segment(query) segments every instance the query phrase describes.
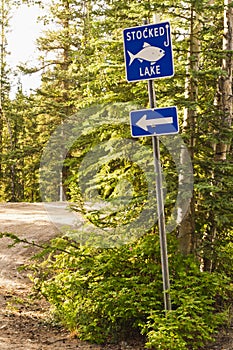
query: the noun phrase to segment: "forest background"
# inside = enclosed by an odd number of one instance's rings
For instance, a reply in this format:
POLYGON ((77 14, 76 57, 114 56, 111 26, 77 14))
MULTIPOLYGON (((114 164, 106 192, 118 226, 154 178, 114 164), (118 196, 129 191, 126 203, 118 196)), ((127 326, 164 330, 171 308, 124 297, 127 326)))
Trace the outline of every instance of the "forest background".
MULTIPOLYGON (((97 210, 87 211, 84 207, 78 179, 78 170, 88 152, 100 143, 104 149, 110 139, 113 145, 118 138, 130 138, 129 126, 116 124, 117 116, 125 114, 133 106, 148 108, 147 86, 144 82, 126 83, 125 75, 122 34, 124 28, 141 25, 145 19, 151 19, 154 13, 160 16, 161 21, 169 20, 172 28, 175 74, 173 78, 156 81, 156 99, 159 107, 176 105, 179 112, 180 132, 188 150, 193 169, 194 185, 192 196, 184 218, 168 236, 169 260, 172 264, 171 271, 171 294, 173 302, 173 311, 165 318, 163 313, 161 271, 159 252, 158 227, 154 225, 135 241, 108 249, 81 244, 70 235, 51 241, 50 250, 45 249, 38 258, 42 264, 33 266, 35 289, 50 301, 56 316, 67 327, 83 339, 97 342, 114 341, 130 332, 142 333, 145 337, 146 346, 164 349, 194 349, 202 346, 220 326, 230 322, 232 310, 232 275, 233 271, 232 214, 233 171, 232 160, 232 102, 233 2, 228 0, 152 1, 97 1, 52 0, 46 5, 39 1, 25 1, 1 0, 0 117, 0 161, 1 201, 14 202, 24 201, 35 202, 43 200, 40 188, 40 169, 43 152, 55 130, 74 115, 78 117, 95 107, 95 115, 101 119, 108 115, 115 121, 112 125, 98 124, 94 130, 89 129, 69 149, 60 173, 60 180, 67 199, 76 204, 73 209, 81 211, 87 220, 97 227, 106 229, 126 224, 138 214, 146 204, 147 183, 142 170, 129 158, 116 157, 100 167, 96 176, 98 193, 103 200, 110 202, 127 192, 123 184, 130 184, 133 199, 118 212, 106 213, 97 210), (19 80, 16 96, 10 97, 11 83, 7 44, 11 11, 22 3, 38 4, 45 9, 45 15, 40 18, 46 29, 36 43, 40 54, 37 66, 20 65, 20 70, 25 74, 42 73, 41 85, 26 95, 19 80)), ((161 159, 166 181, 167 192, 165 204, 166 217, 170 216, 178 194, 178 184, 185 184, 185 177, 178 176, 174 162, 165 146, 161 145, 161 159)), ((48 187, 53 181, 53 174, 49 173, 47 199, 49 201, 64 199, 60 183, 55 190, 48 187)), ((151 140, 143 138, 134 142, 141 145, 150 145, 151 140)), ((88 177, 92 170, 90 163, 82 172, 88 177)), ((181 149, 179 157, 182 165, 184 155, 181 149)), ((92 188, 91 180, 87 187, 92 188)))

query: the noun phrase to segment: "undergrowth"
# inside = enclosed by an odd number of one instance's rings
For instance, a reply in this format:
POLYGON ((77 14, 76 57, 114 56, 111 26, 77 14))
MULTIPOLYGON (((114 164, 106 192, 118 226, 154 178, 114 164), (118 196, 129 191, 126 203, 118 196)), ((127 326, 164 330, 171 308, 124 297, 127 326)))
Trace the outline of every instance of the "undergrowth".
POLYGON ((133 244, 114 249, 98 249, 77 246, 68 237, 52 239, 50 252, 47 248, 35 257, 36 261, 30 267, 36 295, 43 295, 51 304, 55 318, 71 331, 75 331, 80 339, 96 343, 115 342, 132 334, 139 333, 146 338, 145 347, 166 350, 175 350, 198 349, 211 339, 219 327, 225 323, 229 317, 229 310, 233 288, 231 277, 223 273, 209 273, 200 271, 199 262, 192 256, 185 257, 177 253, 175 241, 169 236, 169 254, 171 287, 172 311, 164 316, 159 240, 156 235, 148 234, 133 244))

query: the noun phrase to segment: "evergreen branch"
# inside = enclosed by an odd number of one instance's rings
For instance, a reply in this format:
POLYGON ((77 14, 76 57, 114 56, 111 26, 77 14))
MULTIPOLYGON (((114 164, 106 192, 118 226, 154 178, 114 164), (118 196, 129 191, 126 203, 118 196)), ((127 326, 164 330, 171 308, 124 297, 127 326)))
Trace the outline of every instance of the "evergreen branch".
MULTIPOLYGON (((51 252, 56 251, 60 251, 58 252, 65 253, 71 255, 73 253, 65 249, 57 247, 52 247, 51 245, 47 244, 39 244, 33 241, 30 241, 24 238, 25 239, 20 238, 16 235, 12 233, 4 232, 2 233, 0 233, 0 239, 3 238, 8 238, 12 240, 13 242, 13 243, 8 245, 8 248, 14 247, 17 244, 23 243, 29 245, 29 246, 33 246, 44 250, 50 250, 51 252)), ((70 246, 75 248, 78 249, 78 247, 70 242, 70 246)))
POLYGON ((52 65, 63 65, 64 63, 65 62, 55 61, 52 61, 48 62, 39 67, 36 67, 28 68, 22 65, 18 65, 18 67, 20 70, 21 71, 25 74, 31 74, 36 73, 52 65))

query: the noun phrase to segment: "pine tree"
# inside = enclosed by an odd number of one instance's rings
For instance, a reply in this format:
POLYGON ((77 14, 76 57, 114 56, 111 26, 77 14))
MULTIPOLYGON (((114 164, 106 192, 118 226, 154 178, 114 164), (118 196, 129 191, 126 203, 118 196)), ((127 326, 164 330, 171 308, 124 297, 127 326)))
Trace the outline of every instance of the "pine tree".
POLYGON ((222 50, 221 56, 219 62, 221 65, 220 75, 216 82, 216 94, 214 103, 215 109, 215 116, 213 128, 213 140, 212 144, 213 150, 213 157, 211 173, 211 185, 212 189, 209 195, 212 202, 209 212, 208 220, 209 220, 207 235, 204 239, 205 254, 204 255, 204 268, 208 271, 213 271, 217 266, 219 262, 216 252, 221 244, 225 245, 228 240, 230 229, 231 231, 232 213, 231 197, 232 191, 232 160, 231 145, 232 135, 231 131, 233 107, 232 100, 232 74, 233 60, 232 56, 233 44, 233 13, 231 1, 224 0, 223 23, 222 50))
MULTIPOLYGON (((10 88, 9 87, 9 81, 8 79, 9 71, 6 60, 8 52, 7 51, 7 39, 6 35, 9 28, 9 20, 11 5, 9 0, 3 0, 1 3, 0 25, 1 35, 0 58, 0 158, 0 169, 1 189, 1 193, 2 199, 4 199, 5 187, 4 179, 5 177, 5 171, 7 167, 11 169, 11 173, 14 173, 14 164, 4 164, 4 153, 11 148, 12 142, 12 134, 11 127, 9 119, 8 110, 10 104, 9 95, 10 88)), ((11 189, 11 193, 13 193, 14 189, 12 184, 11 189)))
POLYGON ((233 16, 232 1, 224 0, 224 22, 223 45, 222 72, 221 76, 219 77, 218 84, 217 94, 216 99, 216 105, 219 111, 219 120, 218 125, 217 136, 218 142, 214 145, 215 159, 217 161, 225 161, 230 148, 230 143, 231 139, 229 133, 229 129, 232 124, 233 107, 232 94, 232 78, 233 60, 232 56, 233 46, 233 16))
MULTIPOLYGON (((61 0, 57 1, 51 1, 49 8, 49 13, 46 17, 46 22, 52 27, 46 31, 44 36, 37 40, 38 48, 42 54, 40 58, 40 67, 36 67, 31 69, 24 70, 30 72, 42 70, 42 83, 35 96, 34 102, 37 106, 38 120, 38 130, 41 134, 40 139, 41 144, 45 144, 52 132, 58 125, 62 124, 65 119, 75 113, 83 102, 84 90, 82 86, 87 78, 86 72, 84 68, 87 61, 88 61, 89 45, 87 49, 87 44, 90 33, 90 26, 91 8, 93 5, 91 1, 76 1, 61 0)), ((60 188, 58 189, 60 201, 64 199, 62 185, 65 174, 60 172, 60 188)))
MULTIPOLYGON (((200 10, 197 5, 197 2, 194 1, 190 3, 190 19, 189 40, 189 44, 187 56, 185 89, 185 93, 186 105, 184 109, 183 127, 183 131, 188 137, 187 145, 189 150, 190 157, 192 161, 194 160, 195 146, 197 134, 197 114, 198 92, 198 78, 197 80, 200 62, 200 42, 201 24, 198 13, 200 10)), ((182 253, 188 254, 194 251, 196 245, 195 240, 196 240, 195 233, 195 206, 194 192, 188 209, 178 228, 178 234, 179 246, 182 253)), ((180 161, 183 166, 184 164, 184 150, 181 148, 180 161)), ((180 184, 184 183, 186 174, 181 174, 179 180, 180 184)), ((180 208, 178 208, 178 212, 180 212, 180 208)))

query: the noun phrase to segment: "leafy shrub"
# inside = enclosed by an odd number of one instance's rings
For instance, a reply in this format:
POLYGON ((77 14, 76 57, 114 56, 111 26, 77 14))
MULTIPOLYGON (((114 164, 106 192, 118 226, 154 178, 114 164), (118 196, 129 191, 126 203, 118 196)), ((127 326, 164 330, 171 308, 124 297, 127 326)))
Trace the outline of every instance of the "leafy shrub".
POLYGON ((146 334, 147 340, 146 347, 167 350, 186 350, 191 346, 192 350, 198 349, 205 344, 206 341, 210 341, 214 332, 217 330, 218 326, 224 323, 228 316, 226 310, 222 308, 218 310, 215 299, 221 292, 221 298, 225 299, 224 295, 222 294, 223 290, 230 292, 228 285, 229 279, 221 280, 219 276, 206 273, 197 273, 196 275, 182 274, 179 273, 176 280, 173 281, 173 286, 171 294, 173 302, 173 311, 168 313, 166 318, 161 312, 153 311, 148 318, 147 323, 142 325, 142 332, 146 334))
POLYGON ((178 253, 173 238, 169 236, 169 242, 171 285, 171 295, 173 307, 173 311, 164 316, 159 240, 156 234, 148 234, 133 244, 123 246, 117 249, 97 249, 85 247, 79 247, 67 238, 53 240, 51 244, 54 248, 53 252, 45 256, 40 264, 36 263, 31 267, 34 271, 33 279, 36 291, 47 298, 53 307, 55 316, 69 329, 76 332, 81 339, 97 343, 102 343, 106 341, 117 341, 121 337, 125 337, 134 332, 141 332, 147 339, 146 346, 150 348, 163 349, 196 349, 204 344, 216 330, 218 326, 225 322, 227 315, 225 311, 229 305, 232 288, 231 279, 223 274, 200 272, 199 263, 191 256, 185 258, 178 253))

